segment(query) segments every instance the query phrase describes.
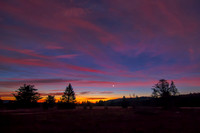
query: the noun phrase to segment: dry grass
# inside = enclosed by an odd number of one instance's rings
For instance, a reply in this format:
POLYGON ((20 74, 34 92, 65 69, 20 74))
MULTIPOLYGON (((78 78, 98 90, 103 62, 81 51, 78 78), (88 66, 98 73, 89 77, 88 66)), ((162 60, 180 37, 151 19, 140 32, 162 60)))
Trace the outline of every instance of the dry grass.
POLYGON ((107 111, 103 106, 90 110, 85 110, 81 108, 76 109, 72 110, 59 110, 55 109, 44 111, 40 109, 19 110, 9 111, 5 110, 0 112, 1 122, 1 131, 6 132, 18 132, 22 133, 31 132, 35 133, 60 132, 60 133, 67 132, 72 133, 89 132, 93 132, 97 133, 101 132, 105 133, 109 133, 113 132, 118 133, 124 133, 129 132, 134 133, 147 133, 145 132, 154 133, 158 132, 161 133, 183 133, 200 132, 200 109, 186 109, 170 111, 166 111, 156 108, 139 108, 134 110, 130 108, 128 109, 123 109, 119 107, 113 107, 115 108, 108 107, 107 111))

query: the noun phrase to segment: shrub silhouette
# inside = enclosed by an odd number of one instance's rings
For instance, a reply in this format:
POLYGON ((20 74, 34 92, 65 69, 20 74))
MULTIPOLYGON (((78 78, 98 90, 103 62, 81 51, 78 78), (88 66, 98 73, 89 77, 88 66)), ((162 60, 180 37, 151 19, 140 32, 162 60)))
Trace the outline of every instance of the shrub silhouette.
POLYGON ((93 109, 93 103, 92 103, 89 101, 87 101, 87 107, 88 105, 89 109, 93 109))
POLYGON ((166 80, 164 79, 160 79, 162 80, 159 80, 159 82, 153 86, 152 91, 153 89, 152 96, 155 98, 162 98, 160 100, 162 107, 163 105, 165 109, 171 108, 172 107, 172 103, 171 100, 172 100, 171 96, 176 96, 174 95, 178 94, 178 91, 173 81, 171 81, 171 85, 168 84, 170 83, 166 80))
POLYGON ((55 96, 51 95, 48 95, 46 99, 46 103, 49 107, 53 107, 55 103, 55 96))
POLYGON ((48 95, 46 99, 46 102, 49 104, 54 104, 55 102, 55 96, 49 95, 48 95))
POLYGON ((171 85, 169 87, 169 84, 167 80, 163 79, 162 79, 160 80, 159 81, 159 82, 153 86, 152 90, 153 90, 152 96, 158 98, 156 97, 160 97, 164 98, 167 97, 174 96, 179 93, 178 92, 178 91, 173 81, 171 81, 171 85))
POLYGON ((123 96, 121 105, 123 109, 124 108, 127 108, 128 106, 128 102, 125 97, 126 96, 123 96))
POLYGON ((105 104, 106 103, 102 100, 100 100, 96 102, 96 106, 104 106, 105 104))
POLYGON ((4 107, 3 106, 3 99, 2 101, 0 96, 0 108, 4 107))
POLYGON ((28 85, 24 84, 24 86, 21 86, 18 90, 14 91, 18 94, 13 94, 14 98, 15 96, 16 102, 19 106, 27 107, 30 107, 34 105, 36 105, 37 101, 42 98, 40 96, 40 94, 36 91, 38 90, 34 88, 34 85, 28 85))
POLYGON ((83 109, 87 109, 87 102, 83 102, 83 100, 81 104, 83 107, 83 109))

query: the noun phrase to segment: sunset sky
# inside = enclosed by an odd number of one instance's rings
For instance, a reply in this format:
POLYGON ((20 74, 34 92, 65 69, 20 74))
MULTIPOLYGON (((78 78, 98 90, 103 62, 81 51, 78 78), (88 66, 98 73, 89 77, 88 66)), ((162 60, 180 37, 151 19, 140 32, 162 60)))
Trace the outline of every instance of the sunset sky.
POLYGON ((97 100, 101 99, 106 100, 114 98, 128 97, 134 94, 140 96, 150 96, 152 92, 151 87, 158 82, 159 79, 163 78, 169 81, 173 80, 181 94, 200 92, 200 13, 200 0, 16 0, 0 0, 0 93, 1 99, 13 99, 12 93, 25 83, 28 84, 34 84, 43 98, 49 94, 56 95, 57 99, 62 93, 70 82, 76 94, 77 100, 97 100))

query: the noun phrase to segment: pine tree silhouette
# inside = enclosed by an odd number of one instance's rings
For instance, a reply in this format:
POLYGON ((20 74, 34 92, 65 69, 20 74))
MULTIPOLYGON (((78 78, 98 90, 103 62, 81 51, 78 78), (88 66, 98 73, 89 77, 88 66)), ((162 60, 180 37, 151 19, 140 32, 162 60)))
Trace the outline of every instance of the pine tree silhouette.
POLYGON ((69 84, 67 88, 66 86, 66 89, 64 93, 64 95, 62 95, 62 99, 61 97, 62 102, 73 103, 75 102, 76 97, 75 96, 75 92, 74 92, 71 84, 69 84))

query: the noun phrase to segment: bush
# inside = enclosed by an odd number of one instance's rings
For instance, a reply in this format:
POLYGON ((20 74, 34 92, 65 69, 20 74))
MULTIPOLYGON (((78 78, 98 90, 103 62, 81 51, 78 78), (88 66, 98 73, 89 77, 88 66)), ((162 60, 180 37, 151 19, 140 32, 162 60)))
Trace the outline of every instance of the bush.
POLYGON ((76 104, 74 103, 58 102, 57 105, 58 109, 75 109, 76 108, 76 104))
POLYGON ((122 103, 121 104, 122 108, 128 108, 128 102, 125 97, 126 96, 123 96, 122 103))

